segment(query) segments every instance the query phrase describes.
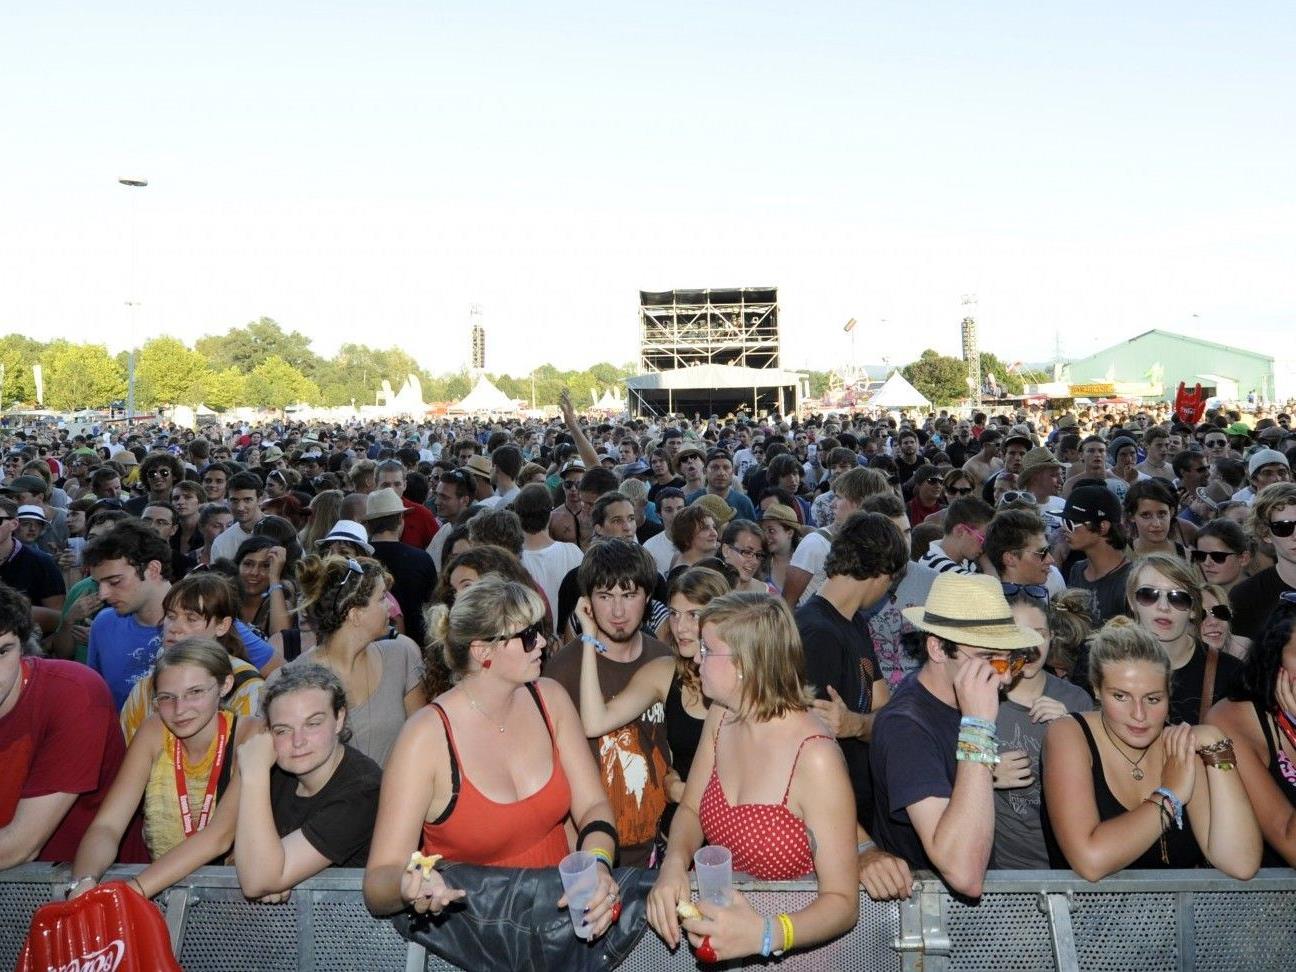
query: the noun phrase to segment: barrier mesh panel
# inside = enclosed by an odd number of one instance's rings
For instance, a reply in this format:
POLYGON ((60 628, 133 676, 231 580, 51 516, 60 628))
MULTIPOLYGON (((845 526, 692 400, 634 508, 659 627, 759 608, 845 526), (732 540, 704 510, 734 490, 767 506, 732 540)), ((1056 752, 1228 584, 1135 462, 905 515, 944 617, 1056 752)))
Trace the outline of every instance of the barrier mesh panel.
POLYGON ((198 900, 190 903, 179 960, 186 972, 263 972, 267 970, 293 970, 297 968, 298 940, 296 905, 292 899, 283 904, 269 905, 246 901, 239 895, 237 900, 198 900))
POLYGON ((1072 907, 1072 919, 1080 968, 1088 972, 1125 972, 1130 969, 1142 972, 1179 972, 1176 917, 1176 895, 1172 893, 1142 893, 1135 895, 1111 893, 1083 893, 1076 895, 1072 907))
POLYGON ((352 972, 364 968, 387 970, 404 968, 407 944, 395 931, 389 922, 374 919, 365 907, 362 897, 358 894, 348 901, 313 901, 312 906, 314 941, 314 969, 324 972, 352 972))
POLYGON ((997 972, 1036 972, 1054 967, 1047 918, 1038 908, 1038 894, 1024 893, 987 895, 979 904, 971 905, 952 900, 947 903, 946 924, 952 947, 950 969, 977 972, 993 969, 997 972))
POLYGON ((0 887, 0 969, 12 969, 16 967, 19 954, 27 935, 32 914, 39 908, 51 900, 51 886, 36 884, 5 884, 0 887))
POLYGON ((1244 893, 1194 893, 1196 968, 1199 972, 1223 972, 1227 970, 1245 970, 1249 972, 1262 972, 1291 969, 1296 963, 1292 951, 1296 936, 1296 892, 1288 891, 1244 893))

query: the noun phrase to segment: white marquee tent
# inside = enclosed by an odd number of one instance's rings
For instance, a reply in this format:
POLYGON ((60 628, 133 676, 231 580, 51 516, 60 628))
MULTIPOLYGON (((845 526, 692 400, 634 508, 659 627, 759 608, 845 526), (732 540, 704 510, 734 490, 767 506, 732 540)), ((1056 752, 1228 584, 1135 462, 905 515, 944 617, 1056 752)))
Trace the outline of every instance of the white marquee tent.
POLYGON ((868 401, 868 406, 879 408, 903 408, 930 407, 930 402, 897 370, 890 375, 882 386, 868 401))
POLYGON ((449 411, 459 413, 510 413, 516 411, 517 403, 492 384, 486 376, 482 375, 470 393, 461 401, 450 407, 449 411))

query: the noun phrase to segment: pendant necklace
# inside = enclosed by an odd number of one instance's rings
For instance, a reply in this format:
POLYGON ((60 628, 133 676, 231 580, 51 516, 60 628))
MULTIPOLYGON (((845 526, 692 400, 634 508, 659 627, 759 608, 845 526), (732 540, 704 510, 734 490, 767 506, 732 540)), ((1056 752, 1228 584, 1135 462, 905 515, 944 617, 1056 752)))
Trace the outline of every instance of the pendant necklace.
POLYGON ((1131 776, 1136 781, 1142 781, 1145 775, 1139 765, 1147 755, 1151 747, 1144 749, 1137 760, 1131 759, 1123 750, 1112 735, 1108 728, 1104 717, 1100 716, 1100 721, 1107 737, 1117 752, 1131 765, 1131 776))
POLYGON ((492 724, 496 727, 498 732, 502 734, 505 732, 505 726, 496 722, 475 700, 465 684, 461 683, 460 685, 468 699, 470 705, 492 724))

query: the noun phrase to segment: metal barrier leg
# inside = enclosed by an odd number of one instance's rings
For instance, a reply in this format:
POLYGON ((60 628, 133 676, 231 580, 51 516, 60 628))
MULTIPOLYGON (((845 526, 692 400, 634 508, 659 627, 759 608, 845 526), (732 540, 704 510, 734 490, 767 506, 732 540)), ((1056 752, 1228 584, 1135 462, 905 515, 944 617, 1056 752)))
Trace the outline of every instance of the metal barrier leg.
POLYGON ((936 882, 925 882, 923 890, 919 893, 921 913, 923 950, 921 969, 925 972, 945 972, 949 969, 952 949, 950 937, 945 926, 945 908, 946 894, 943 884, 936 882))
POLYGON ((177 886, 170 889, 167 894, 165 912, 165 919, 167 926, 173 954, 179 957, 183 940, 185 923, 191 898, 191 891, 188 887, 177 886))
POLYGON ((1196 968, 1195 955, 1195 900, 1193 891, 1178 892, 1176 899, 1176 925, 1179 960, 1179 968, 1188 972, 1196 968))
POLYGON ((920 897, 919 893, 914 893, 910 898, 899 902, 900 931, 892 945, 893 950, 900 953, 903 972, 921 972, 923 965, 923 942, 920 897))
POLYGON ((425 972, 426 967, 427 955, 426 949, 423 946, 413 942, 409 942, 407 946, 405 972, 425 972))
POLYGON ((1066 893, 1049 893, 1040 895, 1040 909, 1047 914, 1056 972, 1080 972, 1071 915, 1070 896, 1066 893))

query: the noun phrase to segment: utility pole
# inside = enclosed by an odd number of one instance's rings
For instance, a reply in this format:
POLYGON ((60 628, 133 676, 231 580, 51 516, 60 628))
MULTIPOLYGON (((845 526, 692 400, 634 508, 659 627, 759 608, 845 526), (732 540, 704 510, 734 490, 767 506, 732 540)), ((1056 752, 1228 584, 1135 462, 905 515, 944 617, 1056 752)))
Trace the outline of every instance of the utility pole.
MULTIPOLYGON (((137 285, 136 264, 137 260, 136 239, 137 207, 135 200, 137 195, 133 194, 130 205, 129 234, 130 265, 129 278, 130 296, 124 303, 128 310, 128 328, 131 345, 128 351, 128 383, 126 407, 128 428, 133 426, 133 417, 135 409, 135 369, 136 357, 135 344, 138 334, 138 315, 136 310, 140 305, 135 289, 137 285)), ((128 188, 139 189, 149 186, 146 178, 118 178, 118 183, 128 188)))

